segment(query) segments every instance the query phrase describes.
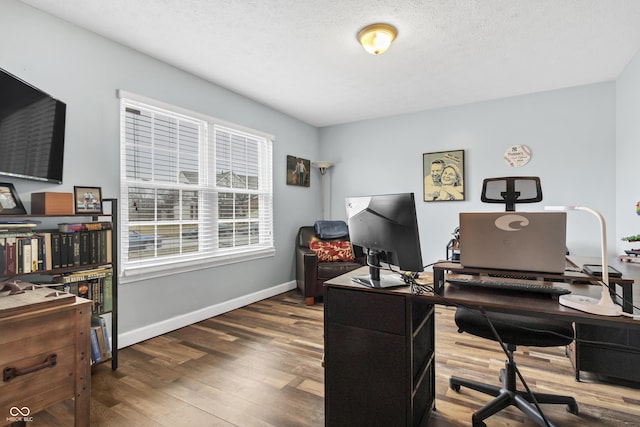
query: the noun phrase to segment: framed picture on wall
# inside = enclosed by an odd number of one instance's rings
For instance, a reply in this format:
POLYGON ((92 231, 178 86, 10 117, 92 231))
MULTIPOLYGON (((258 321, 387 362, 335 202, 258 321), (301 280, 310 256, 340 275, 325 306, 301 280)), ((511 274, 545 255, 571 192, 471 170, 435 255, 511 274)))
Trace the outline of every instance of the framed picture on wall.
POLYGON ((26 212, 15 188, 11 183, 0 183, 0 215, 17 215, 26 214, 26 212))
POLYGON ((287 155, 287 160, 286 181, 287 185, 292 185, 308 187, 310 186, 310 160, 298 157, 287 155))
POLYGON ((464 150, 456 150, 454 151, 448 151, 425 153, 423 155, 423 197, 425 202, 442 201, 450 201, 465 200, 464 171, 464 150))

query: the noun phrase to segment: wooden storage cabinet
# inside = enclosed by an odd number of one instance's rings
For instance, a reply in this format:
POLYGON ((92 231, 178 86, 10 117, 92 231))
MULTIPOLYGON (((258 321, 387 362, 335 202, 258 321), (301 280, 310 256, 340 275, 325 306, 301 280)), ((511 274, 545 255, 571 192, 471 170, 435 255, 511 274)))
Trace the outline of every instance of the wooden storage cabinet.
POLYGON ((435 393, 433 305, 417 302, 408 294, 373 292, 325 285, 325 426, 418 426, 425 425, 434 406, 435 393))
POLYGON ((6 316, 0 309, 0 368, 3 372, 3 380, 0 384, 0 425, 12 424, 17 418, 33 417, 32 421, 36 425, 39 411, 66 399, 74 399, 75 407, 75 427, 89 426, 90 410, 90 350, 89 345, 90 301, 85 299, 70 297, 68 303, 46 308, 33 307, 19 313, 6 316), (52 357, 56 360, 54 365, 36 368, 52 357), (16 370, 24 372, 16 374, 16 370))

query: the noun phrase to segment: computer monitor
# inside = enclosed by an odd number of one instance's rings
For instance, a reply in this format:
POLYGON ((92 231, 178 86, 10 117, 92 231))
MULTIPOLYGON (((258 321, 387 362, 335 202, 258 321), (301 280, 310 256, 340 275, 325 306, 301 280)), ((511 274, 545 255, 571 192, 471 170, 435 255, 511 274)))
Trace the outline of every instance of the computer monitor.
POLYGON ((384 288, 407 285, 400 275, 380 275, 381 262, 396 267, 401 272, 423 272, 423 267, 414 197, 413 193, 398 194, 380 195, 346 198, 346 206, 350 240, 353 245, 361 247, 367 256, 367 263, 369 267, 369 276, 356 276, 351 280, 364 285, 376 288, 384 288))

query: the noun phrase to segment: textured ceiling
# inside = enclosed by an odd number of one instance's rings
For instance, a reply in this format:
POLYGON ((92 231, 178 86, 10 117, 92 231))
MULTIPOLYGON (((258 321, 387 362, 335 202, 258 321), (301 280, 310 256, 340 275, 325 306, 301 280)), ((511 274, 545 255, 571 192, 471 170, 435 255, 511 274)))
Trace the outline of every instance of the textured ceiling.
POLYGON ((640 47, 640 0, 215 0, 20 0, 28 4, 274 108, 315 126, 324 126, 611 80, 616 79, 640 47), (379 56, 369 55, 358 45, 355 36, 361 27, 374 22, 386 22, 398 27, 398 37, 388 52, 379 56))

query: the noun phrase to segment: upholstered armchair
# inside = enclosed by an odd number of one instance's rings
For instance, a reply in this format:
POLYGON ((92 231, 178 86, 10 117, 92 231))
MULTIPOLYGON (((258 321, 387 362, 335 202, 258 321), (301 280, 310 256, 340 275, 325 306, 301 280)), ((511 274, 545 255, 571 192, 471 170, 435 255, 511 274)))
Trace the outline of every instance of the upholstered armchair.
POLYGON ((342 221, 318 221, 315 226, 302 226, 297 233, 295 248, 296 264, 296 277, 297 285, 305 299, 307 306, 315 305, 315 297, 323 296, 323 285, 325 281, 360 267, 366 262, 360 247, 353 248, 353 253, 349 240, 347 225, 342 221), (322 233, 321 223, 329 223, 330 229, 328 236, 322 233), (337 233, 342 236, 335 237, 337 233), (344 230, 344 234, 340 231, 335 230, 344 230))

